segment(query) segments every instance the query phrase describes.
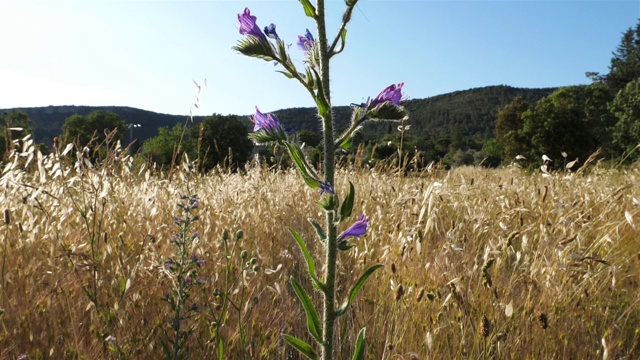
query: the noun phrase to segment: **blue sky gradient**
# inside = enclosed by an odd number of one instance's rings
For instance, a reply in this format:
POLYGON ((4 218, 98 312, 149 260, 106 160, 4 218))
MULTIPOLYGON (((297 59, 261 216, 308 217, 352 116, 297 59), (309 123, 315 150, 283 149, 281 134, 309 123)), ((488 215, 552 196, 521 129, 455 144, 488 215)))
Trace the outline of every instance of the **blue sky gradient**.
MULTIPOLYGON (((306 17, 297 1, 118 1, 0 0, 0 45, 0 108, 57 105, 107 105, 130 106, 163 113, 188 114, 196 97, 195 80, 203 85, 195 115, 224 114, 251 114, 257 104, 264 112, 285 108, 313 106, 313 102, 300 85, 276 72, 280 68, 270 63, 236 54, 231 48, 241 36, 238 32, 237 15, 247 5, 262 27, 274 22, 281 38, 291 45, 291 54, 302 70, 303 55, 295 45, 297 36, 309 28, 315 33, 313 21, 306 17)), ((459 90, 501 84, 519 87, 550 87, 590 83, 584 74, 588 71, 606 73, 611 57, 625 30, 636 25, 640 17, 640 1, 383 1, 361 0, 348 29, 347 48, 332 63, 332 101, 334 105, 345 105, 374 97, 390 83, 405 82, 405 93, 412 98, 423 98, 459 90)), ((339 26, 344 4, 343 0, 327 0, 328 24, 332 38, 339 26)))

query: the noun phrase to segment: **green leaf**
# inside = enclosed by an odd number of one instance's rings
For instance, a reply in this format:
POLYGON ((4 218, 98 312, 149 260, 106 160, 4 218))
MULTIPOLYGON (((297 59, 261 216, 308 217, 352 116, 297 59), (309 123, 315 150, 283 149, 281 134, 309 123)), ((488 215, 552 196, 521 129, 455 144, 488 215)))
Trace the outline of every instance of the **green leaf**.
POLYGON ((324 292, 324 285, 318 278, 316 274, 316 270, 314 261, 310 253, 307 248, 305 243, 301 236, 294 230, 290 228, 287 228, 292 235, 298 244, 301 250, 306 261, 309 274, 313 282, 315 287, 324 292))
POLYGON ((257 57, 262 59, 266 61, 271 61, 278 60, 277 56, 272 45, 266 40, 262 40, 252 36, 247 36, 247 37, 238 41, 236 45, 232 49, 241 53, 246 56, 257 57))
POLYGON ((275 72, 279 72, 286 76, 287 78, 292 79, 296 77, 288 71, 286 70, 278 70, 275 72))
POLYGON ((344 200, 341 205, 340 214, 340 222, 344 221, 345 220, 350 216, 351 216, 354 203, 355 193, 354 187, 352 183, 349 180, 349 192, 347 196, 344 200))
POLYGON ((332 55, 338 54, 342 52, 344 50, 346 43, 347 28, 343 28, 340 34, 340 39, 341 39, 340 43, 340 47, 339 49, 334 51, 332 55))
POLYGON ((349 250, 355 246, 355 245, 345 240, 344 240, 342 241, 341 241, 337 244, 338 250, 344 252, 349 250))
POLYGON ((312 360, 317 360, 320 358, 315 351, 311 347, 311 346, 302 340, 290 335, 282 334, 283 338, 292 346, 297 349, 297 350, 308 358, 312 360))
POLYGON ((357 295, 357 294, 360 289, 364 284, 367 279, 373 272, 379 268, 384 267, 380 263, 367 269, 364 273, 358 280, 354 286, 351 290, 349 296, 345 301, 341 307, 336 311, 336 316, 340 316, 344 315, 354 299, 357 295))
POLYGON ((313 72, 316 80, 316 84, 317 90, 315 99, 314 99, 318 107, 319 112, 322 117, 325 118, 330 110, 330 106, 326 98, 321 78, 319 74, 315 69, 311 69, 313 72))
POLYGON ((323 228, 322 227, 315 219, 309 218, 308 220, 314 228, 315 229, 319 239, 320 240, 323 242, 326 242, 327 236, 323 228))
POLYGON ((322 336, 322 326, 319 319, 312 302, 309 296, 304 288, 292 277, 290 277, 290 281, 293 287, 296 294, 301 301, 305 310, 307 317, 307 324, 309 332, 314 338, 318 343, 322 344, 323 341, 322 336))
POLYGON ((287 148, 289 154, 292 159, 295 163, 303 179, 307 185, 313 189, 320 188, 320 181, 311 176, 305 160, 304 155, 299 145, 286 142, 285 144, 287 148))
POLYGON ((370 120, 383 120, 398 121, 403 120, 408 118, 408 113, 403 106, 397 106, 391 102, 387 101, 377 105, 371 109, 367 110, 366 118, 370 120))
POLYGON ((316 10, 309 0, 299 0, 302 5, 303 5, 306 16, 315 19, 316 15, 316 10))
POLYGON ((364 358, 365 344, 365 338, 366 328, 362 328, 359 333, 356 344, 356 348, 352 360, 363 360, 364 358))
POLYGON ((222 336, 219 336, 218 338, 217 345, 218 360, 223 360, 225 359, 224 352, 224 340, 222 336))

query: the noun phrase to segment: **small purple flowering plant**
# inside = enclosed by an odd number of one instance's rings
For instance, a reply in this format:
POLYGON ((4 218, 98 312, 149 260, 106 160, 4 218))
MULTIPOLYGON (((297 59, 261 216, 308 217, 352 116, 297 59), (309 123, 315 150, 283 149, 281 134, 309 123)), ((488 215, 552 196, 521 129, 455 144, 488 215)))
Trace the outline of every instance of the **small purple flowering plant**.
MULTIPOLYGON (((338 318, 345 315, 363 284, 381 265, 374 265, 364 271, 340 306, 336 304, 337 272, 337 258, 340 252, 347 251, 356 245, 352 239, 364 237, 369 229, 370 218, 363 214, 338 235, 338 228, 351 218, 355 200, 355 188, 350 181, 348 190, 341 193, 335 183, 336 149, 350 150, 354 136, 367 121, 392 121, 403 122, 408 119, 408 114, 402 104, 404 83, 392 84, 362 105, 353 107, 350 123, 346 130, 336 136, 331 101, 329 61, 344 50, 346 42, 347 26, 358 0, 346 0, 342 23, 332 40, 328 38, 324 14, 324 0, 318 0, 314 6, 310 0, 299 0, 306 15, 316 23, 317 37, 307 29, 303 35, 299 35, 296 44, 304 57, 304 69, 300 71, 289 55, 289 48, 276 32, 276 24, 271 24, 262 31, 248 8, 238 14, 240 35, 246 35, 232 48, 242 54, 274 62, 283 68, 278 72, 299 82, 315 102, 323 131, 323 161, 321 169, 311 166, 302 147, 294 133, 286 131, 284 126, 274 114, 264 114, 256 108, 256 112, 250 119, 255 127, 249 137, 257 144, 283 146, 308 187, 318 190, 320 198, 318 203, 324 212, 324 224, 314 219, 309 220, 316 232, 317 238, 324 246, 324 273, 321 277, 317 272, 314 258, 308 250, 307 241, 297 232, 290 228, 290 232, 300 248, 305 259, 309 277, 316 291, 320 292, 324 300, 321 314, 321 318, 306 289, 294 277, 290 278, 294 291, 305 309, 308 331, 315 342, 315 346, 293 335, 282 335, 286 341, 309 359, 334 359, 335 326, 338 318)), ((358 333, 353 359, 364 359, 365 345, 365 328, 358 333)))
MULTIPOLYGON (((170 279, 172 287, 159 299, 169 305, 172 316, 167 322, 163 339, 161 343, 167 359, 182 359, 188 356, 188 338, 202 322, 198 318, 205 318, 211 325, 209 331, 218 349, 219 358, 225 358, 224 350, 231 341, 239 341, 243 350, 246 339, 246 330, 241 320, 237 320, 237 332, 238 338, 228 339, 224 329, 233 326, 234 319, 243 319, 243 312, 252 309, 241 305, 247 303, 247 298, 251 295, 246 292, 252 281, 259 281, 258 275, 260 268, 255 257, 249 258, 249 253, 242 249, 243 232, 239 230, 232 239, 227 230, 223 232, 220 258, 224 266, 222 282, 209 281, 202 273, 207 262, 205 257, 196 250, 201 237, 200 232, 191 230, 200 217, 197 213, 200 206, 199 197, 190 195, 181 195, 177 204, 180 214, 173 219, 178 231, 170 237, 170 243, 174 249, 174 254, 164 259, 163 263, 157 268, 170 279), (205 305, 198 305, 197 289, 208 298, 212 287, 213 302, 205 302, 205 305)), ((250 303, 255 304, 259 301, 256 295, 250 303)))
POLYGON ((175 359, 185 357, 185 346, 189 337, 197 323, 193 319, 198 313, 198 306, 191 299, 191 293, 199 283, 192 280, 198 277, 198 270, 205 264, 205 260, 197 253, 193 251, 200 237, 199 232, 190 230, 199 217, 196 213, 200 203, 196 195, 181 195, 177 205, 181 214, 173 219, 178 231, 171 236, 170 244, 174 246, 176 251, 174 256, 166 258, 161 268, 162 272, 168 276, 173 286, 161 299, 171 307, 172 318, 168 323, 168 329, 164 329, 164 338, 161 343, 167 358, 175 359))

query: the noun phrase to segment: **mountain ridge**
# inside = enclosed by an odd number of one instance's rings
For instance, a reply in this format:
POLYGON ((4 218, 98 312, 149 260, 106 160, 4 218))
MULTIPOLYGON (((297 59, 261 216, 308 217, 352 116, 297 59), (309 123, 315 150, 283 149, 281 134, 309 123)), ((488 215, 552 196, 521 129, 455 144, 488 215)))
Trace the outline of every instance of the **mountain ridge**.
MULTIPOLYGON (((443 137, 453 131, 458 131, 461 135, 474 138, 480 142, 493 137, 493 129, 498 110, 513 100, 516 96, 520 96, 532 105, 543 97, 548 95, 558 88, 520 88, 503 85, 495 85, 456 91, 425 98, 405 100, 404 105, 410 114, 410 118, 407 123, 412 125, 411 130, 415 136, 443 137)), ((189 116, 166 114, 125 106, 94 106, 68 105, 58 106, 50 105, 39 107, 24 107, 0 109, 0 113, 9 112, 15 109, 26 113, 34 123, 34 140, 50 145, 54 136, 59 136, 65 119, 73 114, 86 115, 95 110, 112 111, 128 124, 140 124, 124 137, 128 141, 135 139, 142 141, 157 135, 159 128, 165 126, 172 127, 179 123, 185 123, 189 116)), ((295 107, 273 111, 285 126, 299 130, 320 131, 315 108, 303 107, 295 107)), ((350 106, 334 106, 334 112, 337 130, 344 129, 348 125, 350 114, 350 106)), ((365 131, 364 141, 372 140, 388 131, 389 126, 379 122, 365 131)), ((193 116, 194 123, 200 123, 206 116, 193 116)), ((250 126, 247 115, 237 115, 250 126)))

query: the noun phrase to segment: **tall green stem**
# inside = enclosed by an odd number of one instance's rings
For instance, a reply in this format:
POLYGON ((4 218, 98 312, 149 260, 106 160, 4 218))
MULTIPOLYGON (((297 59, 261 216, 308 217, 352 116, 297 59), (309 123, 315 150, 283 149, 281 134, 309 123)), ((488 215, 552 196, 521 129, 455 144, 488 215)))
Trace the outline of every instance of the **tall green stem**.
MULTIPOLYGON (((325 9, 324 0, 317 0, 316 6, 320 69, 321 80, 325 98, 329 106, 320 116, 322 117, 324 134, 324 182, 334 185, 335 150, 334 145, 333 125, 330 94, 330 70, 325 18, 325 9)), ((336 229, 333 211, 326 211, 327 244, 325 282, 323 324, 322 360, 328 360, 333 358, 333 350, 335 314, 335 283, 337 256, 336 229)))

